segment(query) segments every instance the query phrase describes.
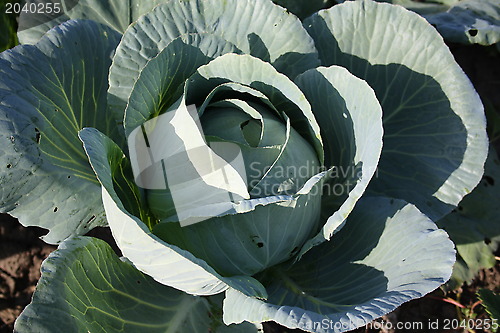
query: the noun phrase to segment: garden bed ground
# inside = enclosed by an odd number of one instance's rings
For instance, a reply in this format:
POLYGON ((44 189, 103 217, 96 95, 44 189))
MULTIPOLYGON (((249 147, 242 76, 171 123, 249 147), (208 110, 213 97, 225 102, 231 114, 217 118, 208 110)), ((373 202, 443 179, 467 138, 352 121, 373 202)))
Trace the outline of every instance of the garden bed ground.
MULTIPOLYGON (((457 291, 445 295, 440 289, 423 298, 406 303, 392 313, 382 318, 370 327, 360 328, 354 332, 382 333, 393 332, 469 332, 464 329, 453 329, 461 319, 474 319, 474 323, 480 323, 488 317, 481 305, 477 304, 476 291, 480 288, 486 288, 497 291, 500 286, 500 263, 494 268, 482 271, 470 286, 464 286, 457 291), (407 328, 394 329, 399 323, 407 328), (450 299, 455 300, 459 306, 450 303, 450 299), (450 329, 445 329, 447 322, 450 329)), ((7 332, 12 332, 14 321, 25 306, 29 303, 36 284, 40 276, 40 264, 55 247, 46 244, 38 238, 45 233, 42 229, 34 228, 24 228, 14 219, 6 215, 0 215, 0 333, 7 332)), ((496 110, 500 110, 500 56, 494 48, 486 48, 478 46, 451 46, 457 60, 469 76, 484 100, 496 110)), ((285 329, 275 324, 265 324, 265 332, 280 333, 301 331, 285 329)), ((475 332, 490 332, 483 329, 476 329, 475 332)), ((500 152, 500 142, 496 142, 496 148, 500 152)))

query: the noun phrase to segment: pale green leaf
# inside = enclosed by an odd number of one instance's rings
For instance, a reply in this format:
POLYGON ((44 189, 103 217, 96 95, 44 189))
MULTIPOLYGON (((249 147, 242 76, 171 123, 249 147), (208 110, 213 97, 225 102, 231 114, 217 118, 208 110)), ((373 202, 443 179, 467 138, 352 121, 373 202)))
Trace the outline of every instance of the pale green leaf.
POLYGON ((315 40, 323 65, 339 65, 366 81, 374 90, 383 108, 384 144, 377 176, 369 186, 369 192, 400 198, 414 204, 423 212, 435 221, 450 212, 459 201, 475 187, 481 178, 487 153, 487 142, 485 120, 482 104, 471 83, 457 64, 439 34, 422 17, 399 6, 365 0, 361 1, 346 2, 312 16, 303 23, 315 40))
POLYGON ((325 163, 328 168, 334 167, 323 187, 322 200, 322 217, 326 222, 321 231, 302 248, 303 253, 313 246, 329 239, 340 228, 375 174, 382 147, 382 110, 373 91, 366 82, 353 76, 346 69, 336 66, 332 66, 328 68, 322 67, 309 71, 297 77, 296 82, 311 104, 313 112, 320 126, 325 148, 325 163))
POLYGON ((257 277, 266 285, 269 296, 266 302, 248 297, 232 289, 227 290, 224 305, 224 323, 238 323, 243 321, 258 322, 271 320, 290 328, 299 328, 309 332, 324 333, 348 331, 360 327, 393 310, 406 301, 422 296, 438 287, 450 277, 455 255, 452 243, 445 232, 437 228, 435 224, 413 206, 404 202, 385 198, 368 198, 360 201, 349 217, 345 227, 330 240, 314 248, 303 256, 301 260, 293 266, 276 266, 257 277))
POLYGON ((111 333, 116 332, 207 333, 211 323, 209 315, 210 307, 206 299, 189 295, 160 284, 137 270, 129 264, 121 261, 108 244, 96 238, 84 237, 76 237, 63 242, 58 249, 50 255, 42 265, 42 276, 38 284, 31 303, 24 310, 15 323, 14 332, 21 333, 44 333, 93 332, 111 333))
POLYGON ((0 158, 1 177, 0 209, 18 218, 22 224, 40 226, 51 231, 44 238, 45 242, 56 243, 68 237, 85 233, 95 226, 104 224, 100 188, 78 137, 78 131, 85 126, 93 126, 110 135, 114 134, 116 129, 107 112, 106 98, 108 69, 111 63, 111 55, 119 40, 119 34, 104 26, 90 21, 70 21, 52 30, 35 45, 21 45, 0 55, 0 158))
POLYGON ((447 41, 469 44, 491 45, 500 42, 500 2, 497 0, 464 0, 450 7, 446 12, 426 15, 424 17, 433 25, 447 41))
POLYGON ((376 0, 380 2, 388 2, 403 6, 418 13, 427 19, 439 32, 447 41, 466 44, 472 44, 491 45, 500 42, 500 2, 497 0, 440 0, 436 1, 430 0, 419 1, 415 0, 376 0))
POLYGON ((42 2, 35 0, 27 0, 26 3, 41 3, 45 4, 44 10, 29 11, 22 11, 19 20, 18 36, 21 43, 26 44, 34 44, 50 29, 66 21, 76 19, 88 19, 106 25, 121 34, 124 32, 131 23, 136 21, 139 17, 153 9, 157 4, 168 2, 168 0, 130 0, 126 1, 120 0, 45 0, 42 2))

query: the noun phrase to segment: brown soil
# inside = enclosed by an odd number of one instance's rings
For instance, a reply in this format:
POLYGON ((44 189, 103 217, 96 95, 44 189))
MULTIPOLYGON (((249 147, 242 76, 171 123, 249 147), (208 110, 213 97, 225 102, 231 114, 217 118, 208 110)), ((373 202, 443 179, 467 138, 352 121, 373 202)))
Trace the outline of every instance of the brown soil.
POLYGON ((0 262, 0 332, 12 332, 14 321, 24 308, 30 301, 37 282, 40 277, 40 267, 41 263, 55 247, 47 244, 37 238, 45 233, 40 228, 25 228, 19 224, 16 219, 4 214, 0 214, 0 262))

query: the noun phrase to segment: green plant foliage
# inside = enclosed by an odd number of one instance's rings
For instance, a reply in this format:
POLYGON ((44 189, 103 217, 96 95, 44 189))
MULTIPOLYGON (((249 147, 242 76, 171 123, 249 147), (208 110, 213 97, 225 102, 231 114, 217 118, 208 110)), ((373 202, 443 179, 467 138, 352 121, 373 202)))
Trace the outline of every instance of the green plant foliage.
POLYGON ((257 333, 257 327, 247 324, 236 327, 213 322, 211 318, 212 307, 207 299, 188 295, 180 291, 170 288, 158 283, 151 278, 141 273, 128 263, 121 261, 106 242, 95 238, 85 237, 76 237, 66 241, 42 263, 42 276, 39 282, 31 304, 25 309, 16 322, 14 332, 40 332, 61 333, 86 331, 91 332, 167 332, 177 333, 192 332, 208 332, 210 328, 218 328, 216 332, 257 333))
POLYGON ((493 320, 500 320, 500 295, 497 294, 490 290, 486 289, 480 289, 478 292, 478 296, 486 310, 493 320))
POLYGON ((387 2, 403 6, 420 14, 430 22, 440 33, 447 41, 458 43, 469 44, 492 45, 500 42, 500 3, 496 0, 389 0, 375 0, 381 2, 387 2))
MULTIPOLYGON (((63 14, 55 18, 24 16, 18 35, 24 44, 0 55, 0 210, 18 217, 23 224, 47 228, 46 241, 62 245, 47 261, 36 296, 15 325, 20 332, 30 326, 46 331, 174 331, 256 332, 260 322, 272 320, 293 329, 327 333, 352 330, 391 311, 403 303, 430 292, 450 279, 456 252, 447 234, 434 223, 451 213, 482 179, 490 184, 490 168, 483 177, 488 148, 485 116, 481 100, 436 30, 423 17, 400 6, 368 0, 350 1, 322 10, 330 2, 287 2, 288 10, 269 0, 173 0, 157 1, 81 0, 72 7, 66 0, 63 14), (107 224, 124 258, 122 263, 102 241, 79 237, 93 227, 107 224), (317 327, 325 320, 338 325, 317 327), (47 321, 40 318, 58 312, 47 321)), ((472 261, 487 245, 470 252, 466 237, 457 243, 459 260, 472 261)), ((486 205, 473 217, 486 220, 497 213, 486 205)), ((463 218, 446 225, 452 237, 463 218)), ((492 191, 477 200, 491 200, 492 191)), ((487 235, 478 225, 475 235, 487 235)))
POLYGON ((16 32, 17 23, 16 22, 16 15, 8 13, 7 12, 6 4, 8 3, 12 4, 17 2, 16 1, 0 0, 0 31, 2 32, 0 35, 0 52, 11 48, 18 44, 16 32))

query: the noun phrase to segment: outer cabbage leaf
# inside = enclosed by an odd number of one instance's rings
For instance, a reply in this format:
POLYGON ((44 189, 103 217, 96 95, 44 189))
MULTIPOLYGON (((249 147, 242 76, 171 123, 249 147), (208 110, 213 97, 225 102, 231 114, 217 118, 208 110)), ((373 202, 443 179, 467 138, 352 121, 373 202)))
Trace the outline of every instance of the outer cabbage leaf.
POLYGON ((259 279, 265 283, 269 296, 266 302, 247 297, 232 289, 227 291, 224 303, 224 323, 238 323, 246 320, 253 322, 273 320, 289 328, 299 328, 309 332, 324 333, 348 331, 364 325, 393 310, 404 302, 420 297, 440 286, 450 277, 455 255, 452 243, 445 232, 436 228, 435 224, 413 206, 404 202, 385 198, 367 198, 361 200, 348 218, 346 225, 332 241, 323 243, 304 255, 300 261, 290 268, 277 266, 270 269, 259 279))
POLYGON ((115 124, 111 122, 106 112, 107 73, 111 62, 111 55, 119 40, 119 34, 106 27, 91 21, 70 21, 52 30, 35 45, 21 45, 0 55, 0 139, 3 143, 0 148, 0 164, 2 169, 0 199, 0 209, 18 218, 22 224, 39 226, 51 230, 43 239, 49 243, 57 243, 70 236, 85 233, 93 227, 104 224, 100 188, 77 135, 79 130, 86 126, 94 126, 111 135, 115 132, 115 124))
POLYGON ((257 333, 257 328, 249 323, 227 326, 221 325, 215 320, 212 305, 204 298, 192 296, 160 284, 137 270, 129 264, 121 261, 106 242, 91 237, 75 237, 66 241, 42 263, 42 276, 38 284, 31 303, 25 309, 16 321, 14 332, 64 333, 71 332, 162 332, 182 333, 186 332, 201 333, 217 327, 217 332, 234 332, 257 333))
POLYGON ((139 190, 133 181, 131 167, 126 157, 118 146, 103 134, 94 129, 88 128, 81 131, 80 135, 92 166, 102 186, 103 201, 109 226, 116 241, 124 256, 132 262, 136 268, 149 275, 159 282, 194 295, 212 295, 222 292, 230 286, 252 297, 267 298, 266 293, 262 285, 256 280, 249 276, 241 276, 223 277, 219 274, 203 260, 197 258, 189 252, 167 243, 155 236, 138 216, 145 216, 143 220, 147 219, 148 213, 142 214, 144 209, 141 203, 139 190))
POLYGON ((454 0, 426 1, 400 0, 376 0, 380 2, 387 2, 403 6, 418 13, 428 20, 439 32, 445 39, 451 42, 471 44, 491 45, 500 42, 500 3, 496 0, 454 0))
MULTIPOLYGON (((86 19, 95 21, 108 26, 121 34, 124 32, 131 23, 136 21, 139 17, 153 9, 157 4, 168 2, 168 0, 149 0, 145 1, 137 0, 129 0, 127 1, 119 0, 43 0, 46 9, 48 4, 52 4, 52 8, 57 8, 53 5, 57 3, 61 10, 60 14, 51 13, 47 10, 34 12, 22 12, 19 19, 18 37, 21 43, 26 44, 34 44, 50 29, 66 21, 74 19, 86 19)), ((41 3, 37 0, 27 0, 26 3, 41 3)))
POLYGON ((244 53, 252 55, 271 63, 280 71, 292 77, 318 65, 317 52, 311 38, 303 28, 297 18, 280 7, 267 0, 196 0, 188 1, 174 0, 159 6, 139 19, 127 29, 117 50, 110 73, 110 92, 109 100, 117 121, 121 121, 132 89, 144 66, 174 39, 187 33, 203 33, 212 34, 228 41, 244 53))
MULTIPOLYGON (((446 11, 451 6, 462 0, 430 0, 432 1, 424 0, 420 1, 408 0, 376 0, 374 1, 389 3, 402 6, 418 13, 422 15, 424 14, 437 13, 446 11)), ((348 1, 355 1, 353 0, 336 0, 339 4, 348 1)))
POLYGON ((423 212, 435 221, 451 211, 458 202, 475 187, 481 178, 487 153, 487 143, 485 120, 482 104, 472 85, 459 66, 437 32, 421 17, 398 6, 365 0, 345 3, 313 15, 303 23, 315 40, 323 65, 335 64, 346 68, 355 75, 366 80, 375 91, 383 109, 384 145, 377 176, 369 186, 369 192, 400 198, 414 204, 423 212))
POLYGON ((451 42, 455 42, 467 44, 472 44, 491 45, 500 42, 500 3, 496 0, 465 0, 459 2, 451 7, 446 12, 433 14, 423 15, 427 20, 436 27, 436 28, 445 39, 451 42))
POLYGON ((325 148, 325 166, 334 168, 331 173, 323 188, 322 207, 322 217, 326 222, 321 231, 303 247, 302 253, 317 244, 329 239, 337 231, 341 228, 347 217, 365 190, 376 171, 382 147, 382 110, 373 91, 366 82, 353 76, 346 69, 336 66, 332 66, 328 68, 322 67, 308 71, 296 78, 296 82, 311 104, 313 112, 320 126, 325 148))
POLYGON ((452 277, 448 285, 452 289, 458 288, 465 282, 470 283, 480 269, 493 267, 496 263, 494 254, 500 243, 500 208, 497 201, 500 196, 500 163, 496 150, 490 146, 490 152, 485 167, 485 171, 482 181, 470 194, 466 196, 454 211, 436 223, 447 231, 456 245, 458 254, 452 277))

